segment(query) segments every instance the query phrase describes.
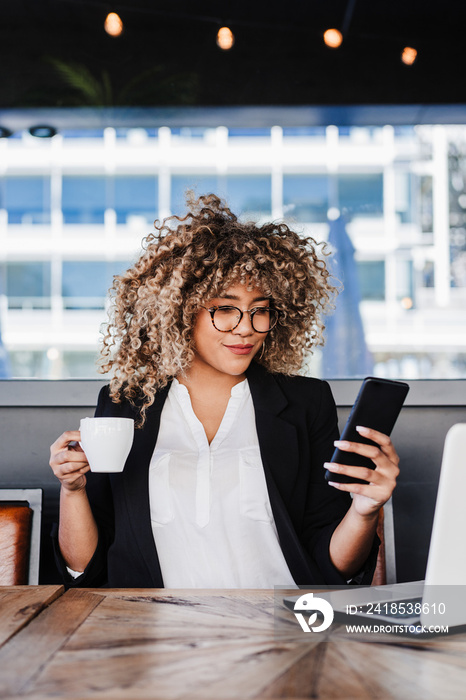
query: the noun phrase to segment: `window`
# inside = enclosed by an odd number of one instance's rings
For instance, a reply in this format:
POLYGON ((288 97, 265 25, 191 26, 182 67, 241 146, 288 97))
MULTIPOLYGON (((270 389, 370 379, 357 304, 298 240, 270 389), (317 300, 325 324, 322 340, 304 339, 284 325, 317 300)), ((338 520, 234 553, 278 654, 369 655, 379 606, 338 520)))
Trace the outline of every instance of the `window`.
POLYGON ((228 131, 229 137, 234 138, 251 138, 270 138, 271 132, 270 128, 252 127, 230 127, 228 131))
POLYGON ((290 174, 283 177, 283 202, 285 215, 299 222, 326 222, 329 207, 338 207, 345 215, 346 220, 350 220, 354 217, 381 217, 383 213, 383 174, 340 174, 335 176, 317 175, 295 175, 290 174))
POLYGON ((339 207, 345 214, 348 220, 354 217, 381 217, 383 214, 383 175, 381 174, 358 174, 338 175, 337 179, 338 197, 339 207))
POLYGON ((171 134, 175 137, 179 137, 187 139, 202 139, 206 136, 207 129, 203 127, 176 127, 171 129, 171 134))
POLYGON ((358 261, 357 266, 358 278, 362 300, 381 301, 385 300, 385 263, 382 259, 375 261, 358 261))
POLYGON ((414 302, 414 289, 413 268, 413 264, 412 260, 404 259, 397 260, 397 298, 404 304, 402 305, 409 304, 406 308, 411 309, 414 302))
POLYGON ((414 180, 414 176, 410 173, 406 171, 395 171, 395 205, 396 213, 401 223, 412 223, 414 214, 414 205, 413 196, 415 187, 414 180))
POLYGON ((328 179, 326 175, 297 175, 287 174, 283 176, 283 204, 285 217, 300 222, 326 222, 329 205, 328 183, 328 179))
MULTIPOLYGON (((130 113, 113 113, 120 128, 75 128, 70 113, 69 128, 46 144, 18 131, 3 142, 5 175, 0 176, 0 223, 5 244, 0 263, 0 302, 2 339, 14 376, 93 376, 99 325, 106 320, 105 301, 113 276, 128 267, 128 260, 139 258, 142 238, 153 230, 153 221, 166 213, 183 214, 187 188, 199 195, 213 192, 224 198, 241 220, 270 221, 279 211, 298 233, 325 242, 329 234, 328 210, 338 208, 353 246, 352 277, 359 280, 360 313, 366 343, 374 361, 374 372, 382 375, 427 378, 466 378, 466 109, 458 108, 463 124, 447 125, 445 109, 440 123, 386 127, 386 110, 375 108, 376 126, 348 126, 347 115, 355 125, 362 113, 348 106, 344 112, 345 126, 333 123, 334 111, 318 108, 304 123, 302 110, 284 115, 283 138, 272 128, 281 112, 262 110, 260 124, 254 109, 249 122, 248 109, 218 111, 219 125, 216 114, 207 111, 209 128, 178 122, 176 111, 165 112, 171 123, 148 129, 142 125, 154 122, 152 112, 136 111, 134 124, 130 113), (57 215, 51 226, 51 210, 57 215), (60 227, 60 209, 65 225, 60 227)), ((320 374, 319 348, 310 371, 320 374)), ((336 300, 336 315, 344 306, 344 291, 336 300)))
POLYGON ((95 224, 104 224, 104 214, 106 209, 110 208, 115 210, 118 224, 125 224, 131 216, 141 216, 148 222, 153 222, 157 215, 158 185, 156 176, 118 176, 114 178, 98 177, 85 177, 63 176, 62 203, 64 223, 95 224))
POLYGON ((283 127, 283 138, 312 138, 325 139, 326 135, 326 127, 283 127))
POLYGON ((106 177, 63 176, 62 189, 62 206, 64 223, 69 224, 103 224, 106 205, 106 177))
POLYGON ((46 224, 50 223, 50 177, 6 177, 2 184, 2 207, 8 210, 8 220, 10 224, 46 224))
POLYGON ((103 129, 64 129, 60 131, 64 138, 76 139, 77 138, 84 138, 88 139, 93 138, 99 139, 103 138, 104 134, 103 129))
POLYGON ((257 218, 261 216, 270 216, 272 207, 271 198, 271 175, 232 175, 221 179, 219 189, 222 195, 226 197, 227 201, 233 212, 245 218, 257 218))
POLYGON ((209 193, 218 193, 218 181, 216 175, 200 175, 195 174, 191 175, 174 175, 171 179, 171 197, 170 208, 172 213, 179 214, 186 211, 185 198, 185 192, 188 190, 193 190, 197 196, 209 193))
POLYGON ((157 218, 158 182, 156 176, 117 176, 112 180, 113 188, 113 196, 108 203, 109 206, 115 209, 118 224, 125 224, 133 216, 143 217, 146 221, 151 223, 157 218))
POLYGON ((39 262, 11 262, 5 264, 6 293, 8 298, 8 307, 13 309, 42 308, 50 308, 51 282, 51 267, 50 262, 43 261, 39 262))
POLYGON ((62 362, 62 370, 64 378, 87 378, 95 376, 97 373, 97 368, 98 352, 78 351, 63 351, 61 356, 62 362))
POLYGON ((37 378, 48 377, 44 370, 47 360, 45 351, 18 350, 20 351, 12 351, 8 353, 12 376, 16 378, 37 378))
POLYGON ((106 295, 113 282, 113 276, 124 272, 132 263, 119 261, 82 261, 64 261, 62 268, 62 292, 64 307, 68 309, 98 309, 103 308, 106 295))
POLYGON ((258 219, 262 216, 271 216, 271 175, 258 175, 231 175, 223 176, 209 175, 173 176, 171 192, 171 212, 178 213, 185 210, 184 201, 185 191, 191 189, 198 195, 212 193, 224 198, 235 214, 244 218, 258 219))

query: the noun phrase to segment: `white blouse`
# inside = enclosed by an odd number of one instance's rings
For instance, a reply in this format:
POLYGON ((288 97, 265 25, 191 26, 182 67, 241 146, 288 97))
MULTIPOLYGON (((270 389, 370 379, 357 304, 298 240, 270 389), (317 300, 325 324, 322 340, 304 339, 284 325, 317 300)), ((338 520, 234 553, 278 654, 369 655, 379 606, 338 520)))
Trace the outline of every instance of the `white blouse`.
POLYGON ((162 411, 159 432, 149 471, 149 493, 152 528, 165 586, 172 588, 271 588, 275 585, 295 586, 279 544, 266 484, 255 424, 254 408, 247 380, 234 386, 223 419, 216 435, 209 446, 203 426, 194 414, 187 388, 174 379, 162 411))

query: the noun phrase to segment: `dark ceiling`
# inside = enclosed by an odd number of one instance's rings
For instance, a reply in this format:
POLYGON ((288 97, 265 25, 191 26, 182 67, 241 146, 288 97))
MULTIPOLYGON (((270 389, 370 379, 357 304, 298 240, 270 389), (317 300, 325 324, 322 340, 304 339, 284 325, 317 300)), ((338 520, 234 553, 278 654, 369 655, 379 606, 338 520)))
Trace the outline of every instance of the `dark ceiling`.
POLYGON ((181 106, 371 104, 428 104, 465 103, 466 56, 464 35, 466 1, 438 0, 434 3, 410 0, 271 0, 267 2, 195 0, 171 0, 167 2, 135 0, 111 4, 97 0, 0 0, 2 19, 0 30, 0 108, 91 106, 181 106), (119 12, 126 29, 120 38, 109 37, 103 30, 104 18, 109 10, 119 12), (231 27, 237 39, 232 50, 224 53, 215 44, 216 30, 224 23, 231 27), (322 32, 331 26, 345 30, 343 45, 335 51, 323 45, 322 32), (417 61, 410 68, 399 61, 403 46, 412 45, 419 51, 417 61))

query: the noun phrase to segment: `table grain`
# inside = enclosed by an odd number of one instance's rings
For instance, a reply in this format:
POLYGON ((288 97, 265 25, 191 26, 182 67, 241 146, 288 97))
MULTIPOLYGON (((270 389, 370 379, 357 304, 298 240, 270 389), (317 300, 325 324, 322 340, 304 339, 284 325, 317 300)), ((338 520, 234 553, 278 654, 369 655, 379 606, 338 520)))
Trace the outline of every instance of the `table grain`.
POLYGON ((18 632, 59 596, 64 592, 64 587, 60 585, 47 585, 43 586, 0 586, 0 646, 18 632))
POLYGON ((74 589, 57 598, 0 647, 0 698, 41 698, 140 700, 211 699, 246 698, 389 699, 454 700, 465 697, 466 677, 466 634, 417 642, 384 636, 383 641, 357 640, 348 636, 343 626, 323 640, 320 634, 303 634, 292 613, 279 604, 273 591, 222 590, 114 589, 74 589))

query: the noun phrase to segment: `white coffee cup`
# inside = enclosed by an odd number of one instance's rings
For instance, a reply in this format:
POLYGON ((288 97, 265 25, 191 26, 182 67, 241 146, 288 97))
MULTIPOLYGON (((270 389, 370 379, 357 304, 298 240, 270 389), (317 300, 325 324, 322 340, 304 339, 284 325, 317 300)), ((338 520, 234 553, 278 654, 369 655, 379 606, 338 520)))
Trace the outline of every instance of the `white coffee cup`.
POLYGON ((96 418, 83 418, 80 422, 81 439, 80 444, 85 453, 92 472, 119 472, 123 471, 126 460, 131 449, 134 433, 134 419, 111 417, 98 417, 96 418))

